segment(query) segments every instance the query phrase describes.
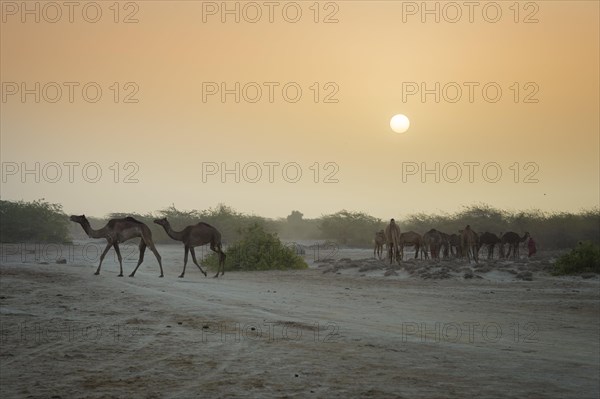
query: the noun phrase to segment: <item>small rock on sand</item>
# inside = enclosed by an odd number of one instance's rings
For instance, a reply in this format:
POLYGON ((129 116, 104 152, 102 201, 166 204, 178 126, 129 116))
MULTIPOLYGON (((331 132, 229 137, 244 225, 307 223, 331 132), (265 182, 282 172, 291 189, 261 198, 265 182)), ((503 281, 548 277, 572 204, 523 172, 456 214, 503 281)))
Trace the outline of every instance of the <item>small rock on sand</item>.
POLYGON ((520 279, 526 281, 531 281, 533 280, 532 273, 528 271, 525 271, 518 273, 516 276, 517 279, 520 279))

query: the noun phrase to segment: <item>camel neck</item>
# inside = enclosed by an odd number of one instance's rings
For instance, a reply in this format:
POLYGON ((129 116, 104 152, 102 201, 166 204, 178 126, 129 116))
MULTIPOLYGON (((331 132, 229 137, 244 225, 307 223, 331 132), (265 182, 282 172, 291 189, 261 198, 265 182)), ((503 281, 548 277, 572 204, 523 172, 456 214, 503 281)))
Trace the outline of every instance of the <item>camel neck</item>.
POLYGON ((87 235, 91 238, 104 238, 105 236, 104 232, 104 228, 99 230, 95 230, 91 228, 89 221, 85 220, 82 224, 82 226, 87 235))
POLYGON ((169 223, 165 226, 163 225, 164 228, 166 232, 169 236, 171 238, 178 241, 183 241, 183 231, 177 232, 172 229, 169 223))

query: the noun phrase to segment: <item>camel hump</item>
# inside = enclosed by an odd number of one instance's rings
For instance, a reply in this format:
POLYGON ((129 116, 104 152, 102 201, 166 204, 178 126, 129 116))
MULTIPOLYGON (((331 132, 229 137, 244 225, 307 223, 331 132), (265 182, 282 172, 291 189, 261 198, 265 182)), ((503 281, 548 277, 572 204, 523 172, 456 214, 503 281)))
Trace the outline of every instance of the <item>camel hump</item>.
POLYGON ((136 219, 132 217, 129 216, 124 219, 130 222, 138 223, 139 224, 143 224, 143 222, 139 221, 136 219))
POLYGON ((213 228, 215 227, 207 223, 203 222, 200 222, 196 225, 200 225, 203 226, 201 225, 211 228, 215 229, 213 228))

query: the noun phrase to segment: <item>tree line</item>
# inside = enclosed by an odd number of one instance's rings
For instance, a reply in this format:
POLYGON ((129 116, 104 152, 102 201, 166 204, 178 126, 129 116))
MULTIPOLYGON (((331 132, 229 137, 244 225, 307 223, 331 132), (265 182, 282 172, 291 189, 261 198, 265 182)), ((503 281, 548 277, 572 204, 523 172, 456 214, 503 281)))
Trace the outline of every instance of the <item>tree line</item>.
MULTIPOLYGON (((383 220, 365 213, 344 210, 316 218, 305 218, 299 210, 294 210, 287 217, 274 219, 241 213, 222 203, 215 207, 202 210, 180 210, 173 205, 155 212, 140 214, 111 213, 102 218, 87 216, 93 228, 101 228, 109 219, 131 216, 147 224, 152 231, 156 243, 174 243, 160 226, 153 223, 153 219, 166 217, 176 231, 188 225, 203 221, 216 227, 221 233, 225 244, 231 244, 240 240, 244 232, 257 225, 285 240, 331 240, 342 246, 361 247, 372 247, 375 232, 384 228, 389 220, 383 220)), ((600 242, 600 207, 576 212, 546 212, 538 210, 512 211, 498 209, 486 204, 473 204, 453 213, 413 214, 403 218, 392 215, 399 224, 402 231, 413 231, 422 234, 432 228, 452 235, 469 224, 478 234, 487 231, 497 234, 513 231, 522 234, 527 231, 533 236, 541 248, 550 249, 574 248, 580 241, 600 242)), ((50 203, 42 199, 33 202, 0 200, 0 242, 57 242, 68 243, 75 239, 86 239, 85 235, 80 226, 70 222, 61 205, 50 203)))

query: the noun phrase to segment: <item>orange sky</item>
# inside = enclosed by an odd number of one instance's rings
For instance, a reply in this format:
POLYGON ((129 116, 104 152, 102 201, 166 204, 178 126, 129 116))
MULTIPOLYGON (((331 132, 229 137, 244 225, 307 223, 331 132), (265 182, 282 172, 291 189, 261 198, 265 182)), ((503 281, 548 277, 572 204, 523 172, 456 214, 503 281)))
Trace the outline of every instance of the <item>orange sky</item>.
MULTIPOLYGON (((57 10, 40 1, 38 23, 35 14, 23 14, 20 2, 1 1, 0 40, 2 199, 45 199, 63 204, 66 212, 101 216, 114 211, 143 213, 172 205, 185 209, 204 209, 223 202, 241 211, 272 217, 285 216, 296 208, 310 218, 344 209, 364 211, 383 218, 418 212, 455 211, 464 203, 485 202, 501 208, 575 211, 599 204, 599 3, 594 1, 519 2, 519 23, 515 23, 514 1, 498 2, 502 14, 496 23, 485 21, 495 17, 495 9, 484 1, 475 6, 472 23, 465 6, 460 21, 451 23, 456 11, 446 2, 427 2, 429 8, 439 4, 441 22, 435 23, 434 15, 402 14, 421 2, 367 1, 319 2, 319 23, 315 23, 314 2, 275 2, 272 24, 268 19, 268 8, 258 1, 263 17, 254 24, 243 19, 254 18, 255 9, 243 2, 228 2, 228 7, 240 7, 240 23, 234 21, 235 15, 202 15, 223 2, 177 1, 121 2, 116 24, 113 1, 98 1, 102 14, 97 23, 86 22, 95 16, 93 7, 83 14, 84 2, 73 10, 73 23, 69 22, 68 7, 58 1, 63 16, 51 24, 57 10), (256 104, 227 94, 224 104, 217 93, 203 102, 203 84, 243 85, 255 81, 263 92, 256 104), (431 88, 454 82, 464 90, 456 104, 429 94, 422 103, 419 94, 403 99, 403 88, 411 82, 431 88), (223 183, 219 174, 202 177, 203 163, 224 163, 231 169, 240 162, 240 183, 230 174, 223 183), (389 119, 396 113, 404 113, 412 120, 409 131, 399 135, 390 130, 389 119), (80 88, 93 81, 103 90, 97 103, 85 102, 80 88), (413 165, 433 169, 440 164, 440 183, 433 174, 402 176, 402 170, 413 165), (495 104, 484 100, 481 88, 490 81, 502 89, 502 96, 495 104), (286 101, 280 88, 293 81, 303 92, 297 103, 286 101), (96 162, 103 174, 98 183, 84 180, 82 166, 96 162), (40 103, 30 93, 22 103, 20 84, 32 88, 40 81, 40 103), (282 10, 286 6, 288 19, 295 17, 294 3, 303 11, 298 23, 286 22, 282 10), (466 162, 478 162, 472 183, 468 180, 466 162), (71 183, 64 162, 79 162, 71 183), (254 162, 261 166, 262 179, 252 184, 254 162), (303 173, 298 183, 286 182, 294 177, 294 162, 303 173), (37 161, 41 171, 21 177, 23 166, 33 170, 37 161), (49 81, 62 87, 62 97, 54 104, 55 90, 49 81), (136 104, 122 101, 137 86, 136 104), (270 183, 268 162, 280 162, 270 183), (477 84, 472 103, 465 82, 477 84), (64 82, 75 82, 73 103, 64 82), (62 177, 53 183, 55 163, 61 166, 62 177), (537 87, 536 104, 523 101, 537 87), (461 166, 463 177, 452 183, 457 164, 461 166), (138 23, 123 23, 123 18, 133 12, 138 23), (334 103, 324 103, 325 96, 336 90, 334 103), (332 11, 338 23, 322 23, 332 11), (114 81, 120 86, 118 103, 114 101, 114 81), (274 102, 268 102, 269 84, 274 87, 274 102), (123 182, 131 171, 138 183, 123 182), (338 182, 323 182, 331 171, 338 182), (531 171, 538 182, 523 182, 531 171), (499 181, 491 183, 497 170, 503 172, 499 181), (514 82, 518 82, 519 95, 515 104, 514 82), (280 170, 286 163, 290 168, 285 178, 280 170), (538 23, 523 23, 527 16, 537 19, 538 23), (515 183, 515 162, 521 171, 515 183), (482 176, 482 166, 487 164, 489 174, 482 176), (314 101, 315 87, 319 87, 318 103, 314 101)), ((245 94, 253 98, 256 86, 249 85, 245 94)), ((93 164, 85 178, 95 180, 93 164)))

